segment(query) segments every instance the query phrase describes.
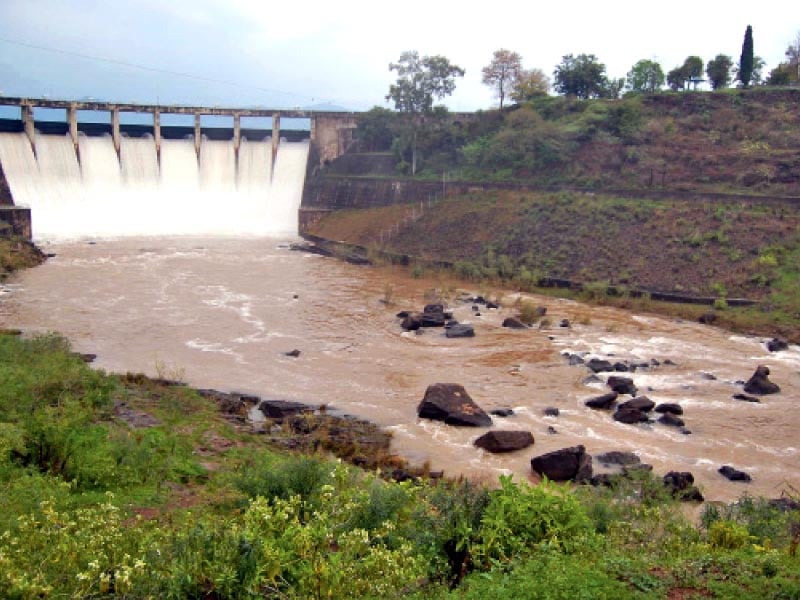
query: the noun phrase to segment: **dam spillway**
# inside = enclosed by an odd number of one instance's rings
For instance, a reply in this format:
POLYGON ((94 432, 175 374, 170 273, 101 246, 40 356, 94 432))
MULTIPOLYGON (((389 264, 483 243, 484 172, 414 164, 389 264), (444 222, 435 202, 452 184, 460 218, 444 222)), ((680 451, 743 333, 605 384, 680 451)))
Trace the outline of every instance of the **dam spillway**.
POLYGON ((18 110, 19 118, 0 118, 0 179, 5 178, 10 190, 0 189, 0 204, 16 206, 20 212, 30 209, 34 239, 53 239, 147 235, 296 235, 306 173, 335 159, 353 146, 358 113, 314 111, 302 109, 235 108, 162 105, 4 97, 0 96, 0 110, 18 110), (232 120, 233 127, 203 126, 202 118, 232 120), (272 126, 249 128, 242 125, 247 119, 269 119, 272 126), (64 121, 38 120, 47 111, 66 115, 64 121), (105 115, 99 121, 79 122, 79 114, 105 115), (162 118, 183 115, 183 125, 162 123, 162 118), (309 129, 292 129, 291 120, 305 120, 309 129), (139 112, 137 122, 122 123, 121 116, 139 112), (288 129, 281 129, 281 118, 290 123, 288 129), (185 122, 193 117, 193 127, 185 122))
POLYGON ((0 133, 0 161, 16 205, 31 207, 35 239, 76 238, 98 236, 167 235, 255 235, 292 236, 297 234, 297 216, 301 200, 310 142, 281 142, 274 147, 271 138, 254 141, 240 139, 237 158, 233 141, 201 139, 198 153, 194 139, 162 139, 159 153, 152 137, 134 138, 120 137, 118 155, 112 136, 92 137, 79 134, 77 149, 69 136, 36 134, 33 146, 25 133, 0 133))

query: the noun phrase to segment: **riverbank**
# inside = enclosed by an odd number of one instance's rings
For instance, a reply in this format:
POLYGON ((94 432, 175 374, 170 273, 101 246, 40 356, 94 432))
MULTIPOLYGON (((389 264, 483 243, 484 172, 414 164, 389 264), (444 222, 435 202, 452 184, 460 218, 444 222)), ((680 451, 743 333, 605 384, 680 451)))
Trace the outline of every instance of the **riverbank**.
POLYGON ((46 260, 46 255, 30 241, 17 236, 0 236, 0 282, 4 281, 13 273, 21 269, 33 267, 40 264, 46 260))
POLYGON ((454 195, 429 205, 398 205, 321 213, 307 223, 304 234, 360 247, 380 261, 401 257, 418 276, 433 268, 445 268, 472 285, 487 285, 548 294, 692 319, 713 311, 716 324, 738 332, 800 340, 800 305, 797 287, 800 276, 800 205, 793 202, 765 205, 735 201, 701 202, 665 198, 658 200, 622 198, 611 195, 495 190, 454 195), (658 301, 661 296, 704 300, 707 306, 658 301), (560 284, 556 290, 539 287, 540 281, 560 284), (749 306, 734 306, 740 297, 752 302, 749 306))

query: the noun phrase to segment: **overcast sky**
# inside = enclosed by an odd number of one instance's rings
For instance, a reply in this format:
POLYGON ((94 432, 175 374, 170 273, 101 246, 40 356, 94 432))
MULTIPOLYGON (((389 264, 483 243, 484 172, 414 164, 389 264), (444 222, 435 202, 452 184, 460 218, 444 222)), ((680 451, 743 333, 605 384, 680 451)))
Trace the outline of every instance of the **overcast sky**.
POLYGON ((765 59, 768 70, 783 60, 786 47, 800 32, 800 13, 786 0, 763 0, 759 2, 685 0, 657 3, 630 1, 449 1, 311 0, 273 2, 268 0, 0 0, 0 89, 4 95, 72 99, 89 97, 111 101, 198 105, 289 107, 328 103, 359 111, 375 105, 390 106, 384 99, 393 77, 387 66, 406 50, 417 50, 424 55, 442 54, 467 71, 453 95, 444 102, 453 110, 485 109, 497 104, 490 89, 481 84, 481 70, 499 47, 519 51, 527 68, 537 67, 550 75, 564 54, 594 53, 607 67, 608 76, 623 77, 637 60, 644 58, 660 61, 665 73, 693 53, 706 61, 723 52, 738 61, 746 25, 753 25, 755 53, 765 59))

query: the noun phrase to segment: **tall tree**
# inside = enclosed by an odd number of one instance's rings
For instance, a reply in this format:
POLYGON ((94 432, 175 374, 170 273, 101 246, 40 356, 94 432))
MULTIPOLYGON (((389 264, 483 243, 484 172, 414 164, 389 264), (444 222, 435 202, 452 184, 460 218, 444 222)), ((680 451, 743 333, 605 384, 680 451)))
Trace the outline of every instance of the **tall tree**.
POLYGON ((494 89, 500 102, 500 109, 502 109, 506 95, 511 91, 519 79, 522 72, 522 58, 520 54, 506 49, 499 49, 494 52, 492 61, 482 71, 482 82, 494 89))
POLYGON ((684 69, 681 67, 676 67, 668 72, 667 77, 667 82, 671 90, 676 91, 685 89, 687 78, 684 69))
POLYGON ((752 27, 748 25, 745 33, 739 63, 738 78, 744 88, 749 87, 752 78, 754 66, 754 50, 752 32, 752 27))
POLYGON ((463 77, 465 70, 453 64, 445 57, 440 55, 420 57, 418 51, 406 51, 401 54, 397 63, 390 63, 389 67, 390 71, 396 71, 398 76, 396 82, 390 86, 386 99, 394 102, 396 109, 411 116, 412 138, 412 175, 416 173, 416 144, 417 122, 419 116, 433 112, 433 99, 441 99, 453 93, 455 89, 455 77, 463 77))
POLYGON ((600 63, 594 54, 581 54, 576 57, 570 54, 563 57, 562 61, 556 68, 554 72, 554 88, 559 94, 569 95, 584 99, 601 96, 605 89, 607 80, 605 74, 606 68, 604 64, 600 63))
POLYGON ((800 83, 800 32, 798 32, 794 41, 789 44, 785 53, 788 63, 789 69, 792 73, 791 78, 795 84, 800 83))
POLYGON ((682 65, 671 70, 667 75, 667 81, 671 89, 675 91, 686 89, 690 83, 696 88, 697 84, 702 81, 701 76, 703 72, 703 62, 701 58, 697 56, 688 56, 682 65))
POLYGON ((781 63, 771 71, 766 83, 769 85, 796 85, 800 84, 800 32, 798 32, 794 41, 789 44, 785 53, 786 61, 781 63))
POLYGON ((664 73, 659 63, 655 61, 646 59, 642 59, 635 64, 627 74, 627 87, 630 91, 634 92, 653 93, 657 91, 664 85, 665 79, 664 73))
POLYGON ((704 65, 702 60, 700 57, 692 55, 692 56, 687 57, 682 68, 684 69, 687 76, 687 83, 693 85, 695 89, 702 80, 703 69, 704 65))
POLYGON ((710 83, 711 87, 715 90, 727 87, 730 83, 731 79, 731 70, 733 63, 731 56, 719 54, 713 59, 709 60, 706 66, 706 74, 710 83))
POLYGON ((509 95, 515 102, 520 103, 531 100, 536 97, 546 95, 550 88, 550 81, 546 74, 540 69, 535 68, 528 70, 522 70, 509 95))

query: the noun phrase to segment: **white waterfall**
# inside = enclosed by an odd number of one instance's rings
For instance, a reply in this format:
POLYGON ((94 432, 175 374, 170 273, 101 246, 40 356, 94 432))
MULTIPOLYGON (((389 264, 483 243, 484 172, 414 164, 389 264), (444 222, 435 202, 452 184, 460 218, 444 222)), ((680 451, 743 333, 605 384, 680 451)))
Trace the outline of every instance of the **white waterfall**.
POLYGON ((297 234, 298 211, 302 195, 309 142, 291 143, 281 140, 273 169, 271 140, 257 141, 242 140, 237 161, 232 141, 201 140, 199 159, 193 139, 161 141, 160 164, 153 137, 122 138, 118 156, 110 136, 88 137, 80 134, 77 154, 70 137, 36 134, 34 152, 24 133, 0 133, 0 160, 16 205, 31 207, 35 239, 54 239, 143 235, 249 235, 292 236, 297 234))

